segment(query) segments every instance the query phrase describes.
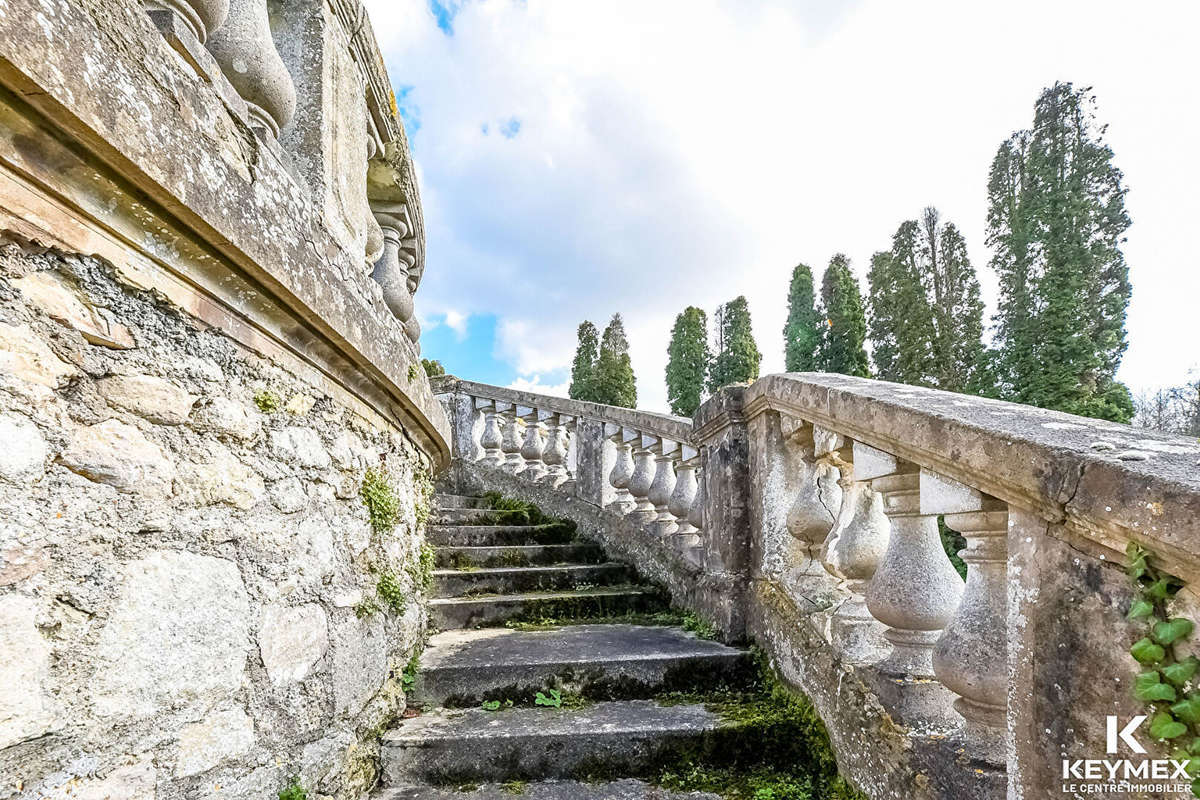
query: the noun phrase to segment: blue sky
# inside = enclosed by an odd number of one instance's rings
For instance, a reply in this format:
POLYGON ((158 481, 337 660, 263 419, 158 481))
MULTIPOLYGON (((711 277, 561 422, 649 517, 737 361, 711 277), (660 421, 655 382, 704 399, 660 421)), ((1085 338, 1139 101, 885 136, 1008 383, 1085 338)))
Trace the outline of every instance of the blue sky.
POLYGON ((564 392, 577 324, 586 317, 602 326, 616 310, 625 316, 642 407, 664 409, 665 347, 674 316, 689 303, 709 310, 740 293, 748 296, 765 372, 782 370, 781 332, 788 275, 798 260, 820 272, 834 252, 847 252, 861 278, 872 252, 887 247, 895 227, 931 203, 964 231, 989 304, 995 295, 984 239, 987 169, 996 147, 1012 130, 1028 126, 1039 89, 1059 79, 1094 85, 1110 143, 1126 176, 1133 227, 1125 248, 1135 292, 1129 318, 1130 347, 1120 375, 1136 389, 1181 382, 1200 363, 1199 264, 1191 233, 1200 214, 1200 151, 1193 142, 1200 118, 1191 81, 1196 68, 1191 39, 1200 22, 1200 5, 1183 1, 1148 4, 1085 0, 982 2, 860 0, 836 4, 810 0, 367 0, 418 163, 428 237, 427 270, 417 301, 425 352, 464 378, 564 392))

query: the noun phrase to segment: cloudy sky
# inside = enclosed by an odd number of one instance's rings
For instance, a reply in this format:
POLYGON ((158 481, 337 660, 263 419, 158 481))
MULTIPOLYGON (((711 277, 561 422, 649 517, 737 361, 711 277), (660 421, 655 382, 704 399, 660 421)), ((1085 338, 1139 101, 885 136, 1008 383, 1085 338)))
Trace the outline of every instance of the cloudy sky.
POLYGON ((1200 363, 1200 251, 1194 233, 1200 220, 1196 32, 1200 27, 1200 3, 1010 0, 999 2, 860 0, 367 0, 418 161, 428 235, 428 263, 416 304, 424 327, 423 352, 463 378, 565 394, 576 326, 585 317, 602 327, 617 310, 626 319, 642 408, 665 409, 665 349, 674 316, 688 304, 709 310, 741 293, 748 297, 765 373, 783 370, 782 335, 789 271, 801 260, 819 274, 834 252, 846 252, 862 278, 871 252, 886 248, 897 225, 931 203, 965 231, 990 303, 995 295, 983 240, 988 166, 997 146, 1011 131, 1031 124, 1033 102, 1042 88, 1060 79, 1094 87, 1118 166, 1125 172, 1132 225, 1126 249, 1134 291, 1128 324, 1130 346, 1120 375, 1136 390, 1179 383, 1200 363))

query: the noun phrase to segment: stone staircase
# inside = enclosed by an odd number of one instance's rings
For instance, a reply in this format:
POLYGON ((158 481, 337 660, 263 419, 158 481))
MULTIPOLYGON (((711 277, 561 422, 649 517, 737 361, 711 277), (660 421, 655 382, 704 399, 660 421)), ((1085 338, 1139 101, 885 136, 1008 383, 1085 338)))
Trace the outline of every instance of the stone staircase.
POLYGON ((484 508, 482 499, 440 494, 429 538, 438 551, 430 623, 441 631, 430 638, 409 696, 409 707, 422 710, 382 736, 382 779, 375 800, 482 799, 521 795, 535 800, 712 797, 717 795, 672 793, 646 783, 683 752, 698 753, 725 746, 735 729, 718 713, 685 698, 718 687, 743 687, 755 672, 749 652, 700 638, 678 626, 635 623, 656 621, 667 608, 658 590, 640 583, 630 566, 607 561, 599 546, 574 540, 573 525, 558 523, 538 525, 496 524, 504 515, 484 508), (536 705, 537 693, 563 700, 560 707, 536 705), (654 700, 666 694, 683 699, 669 704, 654 700), (518 619, 532 624, 504 627, 518 619))

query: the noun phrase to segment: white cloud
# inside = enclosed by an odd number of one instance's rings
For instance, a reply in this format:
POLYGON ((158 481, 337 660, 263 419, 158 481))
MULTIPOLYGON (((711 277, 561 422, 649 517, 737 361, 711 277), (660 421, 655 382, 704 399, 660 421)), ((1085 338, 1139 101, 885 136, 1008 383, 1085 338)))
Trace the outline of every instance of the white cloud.
POLYGON ((467 326, 469 315, 453 310, 447 310, 444 315, 443 321, 449 328, 455 332, 458 341, 464 341, 467 335, 467 326))
MULTIPOLYGON (((421 127, 412 138, 420 167, 429 240, 428 265, 417 307, 501 316, 495 352, 524 376, 569 366, 577 322, 588 317, 602 327, 615 310, 626 317, 642 407, 663 409, 665 348, 673 318, 688 303, 711 309, 740 293, 748 296, 765 372, 782 370, 781 334, 788 274, 799 259, 819 273, 834 252, 845 251, 862 276, 871 252, 886 246, 898 224, 932 203, 965 231, 976 266, 983 267, 987 167, 996 147, 1013 129, 1028 126, 1038 90, 1058 79, 1094 84, 1118 164, 1126 173, 1133 226, 1126 249, 1134 290, 1124 378, 1135 386, 1178 381, 1200 356, 1177 343, 1200 340, 1200 317, 1190 309, 1200 292, 1200 271, 1189 231, 1200 214, 1200 153, 1191 143, 1200 115, 1191 99, 1192 37, 1200 17, 1197 4, 1019 0, 966 4, 948 0, 902 3, 871 0, 848 4, 729 0, 572 0, 493 0, 462 4, 446 37, 422 0, 367 0, 395 84, 413 86, 407 97, 419 110, 421 127), (498 133, 510 119, 521 123, 512 139, 498 133)), ((985 294, 992 299, 994 282, 985 274, 985 294)))
POLYGON ((568 396, 569 381, 556 384, 541 384, 542 375, 533 375, 532 377, 520 376, 509 384, 507 388, 564 398, 568 396))

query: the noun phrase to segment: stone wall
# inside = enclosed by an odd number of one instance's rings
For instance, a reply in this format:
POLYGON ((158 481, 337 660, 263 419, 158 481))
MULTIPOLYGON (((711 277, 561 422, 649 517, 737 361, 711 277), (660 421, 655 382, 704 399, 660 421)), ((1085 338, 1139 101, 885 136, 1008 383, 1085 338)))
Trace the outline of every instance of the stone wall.
POLYGON ((404 703, 397 677, 423 630, 423 611, 411 574, 422 538, 417 519, 431 465, 402 429, 333 397, 149 293, 120 282, 101 259, 64 254, 7 240, 0 244, 0 694, 0 798, 265 799, 298 775, 312 797, 359 798, 373 781, 374 734, 404 703), (400 498, 400 522, 391 533, 374 533, 358 491, 365 468, 384 465, 400 498), (398 575, 411 601, 402 614, 385 608, 362 618, 355 612, 386 569, 398 575))

